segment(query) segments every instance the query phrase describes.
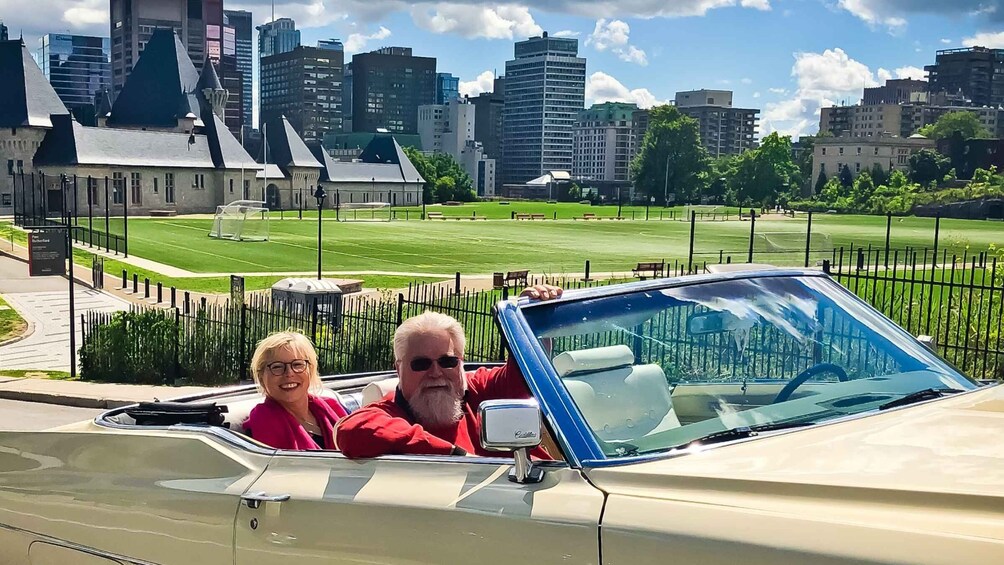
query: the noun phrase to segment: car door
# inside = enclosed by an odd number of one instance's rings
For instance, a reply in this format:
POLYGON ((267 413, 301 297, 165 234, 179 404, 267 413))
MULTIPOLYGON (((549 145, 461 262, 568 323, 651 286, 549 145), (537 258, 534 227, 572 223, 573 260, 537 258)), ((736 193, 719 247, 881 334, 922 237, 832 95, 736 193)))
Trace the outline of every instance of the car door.
POLYGON ((390 456, 366 460, 351 460, 332 452, 279 452, 248 492, 236 516, 236 565, 339 563, 478 564, 492 563, 593 564, 598 562, 598 525, 604 495, 586 482, 579 471, 560 463, 551 463, 539 484, 518 484, 509 480, 510 461, 495 458, 390 456))

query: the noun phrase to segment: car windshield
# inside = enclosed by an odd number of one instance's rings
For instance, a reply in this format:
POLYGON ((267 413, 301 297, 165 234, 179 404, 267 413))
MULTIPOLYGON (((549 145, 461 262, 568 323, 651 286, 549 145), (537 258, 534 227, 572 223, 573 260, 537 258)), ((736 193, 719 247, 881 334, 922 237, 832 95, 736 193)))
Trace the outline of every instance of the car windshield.
POLYGON ((909 335, 824 276, 765 276, 708 282, 527 307, 522 311, 557 375, 608 458, 671 450, 740 430, 747 432, 810 425, 901 404, 906 396, 928 389, 948 392, 976 388, 976 383, 957 372, 909 335))

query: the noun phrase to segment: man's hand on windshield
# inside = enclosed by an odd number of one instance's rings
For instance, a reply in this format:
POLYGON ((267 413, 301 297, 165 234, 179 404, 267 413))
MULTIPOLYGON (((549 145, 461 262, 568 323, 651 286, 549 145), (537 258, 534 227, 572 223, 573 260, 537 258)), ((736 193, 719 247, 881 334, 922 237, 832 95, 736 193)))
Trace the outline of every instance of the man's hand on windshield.
POLYGON ((539 284, 525 289, 521 292, 520 296, 525 296, 533 299, 544 300, 554 299, 560 297, 563 291, 560 287, 544 284, 539 284))

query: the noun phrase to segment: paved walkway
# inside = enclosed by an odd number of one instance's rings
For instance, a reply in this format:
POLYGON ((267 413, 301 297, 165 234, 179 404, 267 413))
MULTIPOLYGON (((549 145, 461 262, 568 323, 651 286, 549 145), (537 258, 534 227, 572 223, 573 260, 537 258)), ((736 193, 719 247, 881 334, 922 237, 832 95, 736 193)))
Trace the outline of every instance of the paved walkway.
MULTIPOLYGON (((28 264, 0 255, 0 294, 28 322, 30 334, 22 340, 0 347, 0 369, 29 369, 69 371, 71 357, 69 349, 69 300, 67 280, 61 277, 28 277, 28 264)), ((90 311, 119 311, 128 309, 128 302, 98 291, 75 284, 75 300, 77 347, 81 345, 79 315, 90 311)))
POLYGON ((157 400, 166 400, 216 390, 208 387, 178 387, 100 383, 23 378, 0 377, 0 399, 26 401, 90 408, 113 408, 139 402, 157 400))

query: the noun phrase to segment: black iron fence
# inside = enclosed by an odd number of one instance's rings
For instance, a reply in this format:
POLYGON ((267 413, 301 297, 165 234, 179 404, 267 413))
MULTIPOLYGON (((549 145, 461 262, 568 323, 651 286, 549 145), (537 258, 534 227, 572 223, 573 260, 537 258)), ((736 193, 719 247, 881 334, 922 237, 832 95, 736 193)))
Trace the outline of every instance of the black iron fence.
POLYGON ((128 227, 129 204, 125 194, 125 177, 118 178, 69 175, 47 175, 42 172, 25 174, 21 172, 12 174, 14 224, 20 227, 54 225, 71 227, 71 239, 92 248, 97 248, 109 253, 128 255, 127 233, 128 227), (112 217, 124 219, 124 235, 112 233, 111 226, 112 217))
MULTIPOLYGON (((473 362, 501 361, 505 347, 493 319, 492 306, 510 295, 507 288, 481 292, 459 292, 445 285, 414 285, 395 297, 345 299, 337 320, 325 313, 336 311, 333 304, 323 304, 312 311, 293 312, 274 306, 266 293, 248 295, 243 302, 218 305, 186 302, 178 308, 135 307, 125 314, 89 313, 82 316, 83 338, 81 361, 83 379, 156 384, 168 383, 227 384, 249 379, 249 362, 257 342, 274 331, 296 329, 311 337, 317 348, 322 375, 392 368, 392 335, 403 320, 428 309, 454 315, 466 329, 466 357, 473 362)), ((1004 266, 993 259, 951 257, 945 254, 925 265, 912 254, 908 268, 897 255, 886 260, 882 253, 858 249, 838 249, 824 264, 824 271, 914 335, 933 335, 940 355, 969 375, 983 379, 1004 379, 1004 344, 1001 339, 1004 316, 1004 266)), ((653 358, 690 358, 691 362, 677 365, 707 371, 715 363, 719 372, 731 362, 726 356, 709 355, 716 345, 672 344, 663 339, 657 352, 650 341, 646 355, 653 358)), ((842 351, 851 356, 867 355, 869 349, 861 336, 847 336, 842 351)), ((547 281, 569 288, 615 283, 564 278, 530 280, 530 284, 547 281)), ((776 336, 765 335, 751 341, 750 347, 768 348, 778 343, 776 336)), ((764 356, 764 375, 773 371, 771 356, 764 356)), ((668 274, 685 274, 685 266, 678 262, 668 274)), ((840 337, 839 327, 830 333, 840 337)), ((719 343, 722 353, 730 349, 719 343)))

